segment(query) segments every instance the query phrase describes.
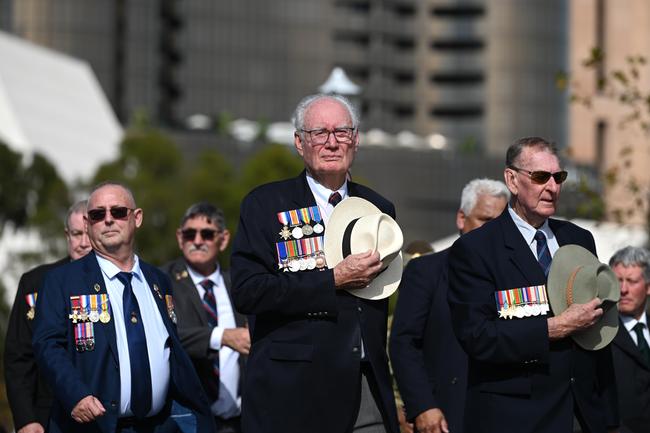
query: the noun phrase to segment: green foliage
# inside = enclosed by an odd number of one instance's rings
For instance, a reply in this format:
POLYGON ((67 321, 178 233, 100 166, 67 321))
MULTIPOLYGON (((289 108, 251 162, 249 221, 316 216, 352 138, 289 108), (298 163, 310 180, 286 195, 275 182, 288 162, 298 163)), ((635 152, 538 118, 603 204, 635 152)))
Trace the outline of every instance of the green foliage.
POLYGON ((27 219, 27 193, 24 170, 22 166, 22 155, 10 149, 7 145, 0 143, 0 228, 1 230, 6 222, 11 222, 18 226, 24 225, 27 219))
POLYGON ((249 159, 242 170, 241 187, 244 191, 249 191, 258 185, 296 175, 303 169, 303 162, 295 153, 289 150, 286 146, 278 145, 269 145, 259 151, 249 159))

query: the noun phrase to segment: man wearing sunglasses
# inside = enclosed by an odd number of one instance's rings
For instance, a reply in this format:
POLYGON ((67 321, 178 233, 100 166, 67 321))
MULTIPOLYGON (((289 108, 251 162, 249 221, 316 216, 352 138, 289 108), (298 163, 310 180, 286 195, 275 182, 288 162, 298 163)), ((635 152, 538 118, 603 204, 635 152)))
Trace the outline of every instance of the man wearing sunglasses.
POLYGON ((130 190, 121 184, 106 182, 95 187, 89 197, 86 224, 93 251, 83 258, 55 269, 46 276, 37 307, 33 343, 39 367, 43 370, 54 392, 55 400, 47 432, 57 433, 94 432, 157 432, 167 419, 173 399, 193 411, 199 432, 214 432, 214 424, 207 401, 193 367, 177 336, 170 281, 164 273, 141 260, 134 252, 135 232, 143 224, 143 211, 137 206, 130 190))
POLYGON ((465 420, 466 431, 476 432, 549 433, 569 433, 573 431, 575 417, 585 433, 604 433, 617 428, 618 418, 611 352, 609 346, 598 351, 588 351, 577 346, 569 336, 594 325, 603 313, 598 298, 586 304, 574 304, 556 317, 549 311, 545 286, 553 255, 561 245, 577 244, 596 254, 594 240, 589 232, 569 222, 550 218, 555 214, 562 184, 568 175, 561 168, 555 145, 540 137, 526 137, 516 141, 507 151, 504 178, 512 196, 508 207, 500 216, 458 239, 451 248, 449 256, 449 301, 454 331, 469 358, 468 387, 465 420))
POLYGON ((27 272, 21 277, 8 323, 4 354, 5 380, 8 399, 11 407, 16 433, 44 433, 52 403, 52 393, 42 373, 38 370, 32 346, 33 325, 35 316, 34 308, 45 274, 56 267, 85 256, 91 248, 84 223, 84 215, 86 211, 86 200, 74 204, 67 212, 64 228, 67 244, 68 256, 56 262, 39 266, 27 272))
POLYGON ((361 197, 371 202, 384 213, 395 217, 394 205, 375 192, 348 179, 348 174, 359 145, 358 116, 350 102, 340 96, 314 95, 305 98, 299 103, 294 116, 294 146, 304 162, 305 170, 295 178, 260 186, 247 195, 241 206, 240 222, 232 254, 233 299, 239 312, 255 315, 251 352, 248 359, 241 422, 246 433, 296 433, 399 432, 386 353, 387 318, 388 299, 368 300, 354 297, 342 288, 364 288, 382 269, 378 253, 368 252, 350 255, 332 269, 327 268, 322 248, 330 216, 338 203, 350 196, 361 197))
POLYGON ((219 433, 241 433, 240 418, 241 406, 240 387, 245 357, 250 349, 250 338, 245 318, 233 308, 230 296, 230 276, 227 271, 223 271, 218 261, 219 255, 227 248, 230 236, 226 226, 223 212, 210 203, 200 202, 189 207, 182 218, 176 237, 183 256, 162 268, 170 276, 175 297, 178 332, 183 346, 191 358, 211 405, 219 433))

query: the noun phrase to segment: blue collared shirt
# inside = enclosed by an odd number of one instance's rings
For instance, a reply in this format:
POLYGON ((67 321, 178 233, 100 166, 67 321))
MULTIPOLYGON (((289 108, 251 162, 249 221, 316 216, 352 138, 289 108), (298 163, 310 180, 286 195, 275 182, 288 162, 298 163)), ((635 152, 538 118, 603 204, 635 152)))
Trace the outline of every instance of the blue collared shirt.
POLYGON ((537 253, 537 242, 534 237, 537 231, 539 230, 543 232, 547 239, 547 245, 552 258, 559 248, 559 244, 554 234, 550 228, 548 223, 548 219, 544 221, 543 225, 538 229, 534 227, 525 221, 514 211, 510 205, 508 205, 508 210, 510 215, 532 252, 534 257, 538 260, 537 253))
MULTIPOLYGON (((153 294, 140 268, 138 256, 134 256, 133 275, 131 283, 133 291, 138 302, 145 333, 152 380, 152 404, 149 416, 157 414, 165 404, 170 378, 170 368, 169 364, 170 348, 167 344, 169 336, 153 294)), ((116 335, 116 340, 120 370, 120 417, 133 415, 131 408, 131 380, 130 361, 126 331, 123 313, 123 293, 124 287, 116 276, 121 270, 112 262, 100 256, 96 255, 108 293, 116 335)))

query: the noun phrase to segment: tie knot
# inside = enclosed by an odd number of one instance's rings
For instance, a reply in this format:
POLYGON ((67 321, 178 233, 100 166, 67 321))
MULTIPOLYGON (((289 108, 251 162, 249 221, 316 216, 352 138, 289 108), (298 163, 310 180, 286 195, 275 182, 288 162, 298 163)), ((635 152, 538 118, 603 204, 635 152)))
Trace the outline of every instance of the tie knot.
POLYGON ((343 199, 338 191, 334 191, 330 196, 328 200, 329 203, 333 205, 331 206, 335 206, 343 199))
POLYGON ((641 322, 637 322, 637 323, 633 328, 634 331, 638 333, 642 333, 645 326, 645 324, 641 322))
POLYGON ((116 276, 121 283, 125 286, 130 285, 131 280, 133 275, 131 272, 119 272, 116 276))
POLYGON ((536 241, 541 242, 546 242, 546 237, 542 231, 537 231, 534 237, 536 241))
POLYGON ((207 279, 204 279, 204 280, 200 282, 200 284, 206 291, 210 291, 212 288, 214 284, 211 280, 207 279))

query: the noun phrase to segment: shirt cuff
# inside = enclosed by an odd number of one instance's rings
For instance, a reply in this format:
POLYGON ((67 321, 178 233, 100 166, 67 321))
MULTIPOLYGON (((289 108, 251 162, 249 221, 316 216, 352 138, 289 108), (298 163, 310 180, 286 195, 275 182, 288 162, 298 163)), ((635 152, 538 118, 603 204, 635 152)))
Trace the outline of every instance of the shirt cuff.
POLYGON ((222 345, 222 338, 225 328, 219 327, 217 326, 212 329, 212 331, 210 339, 210 348, 214 350, 220 350, 222 345))

